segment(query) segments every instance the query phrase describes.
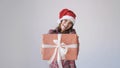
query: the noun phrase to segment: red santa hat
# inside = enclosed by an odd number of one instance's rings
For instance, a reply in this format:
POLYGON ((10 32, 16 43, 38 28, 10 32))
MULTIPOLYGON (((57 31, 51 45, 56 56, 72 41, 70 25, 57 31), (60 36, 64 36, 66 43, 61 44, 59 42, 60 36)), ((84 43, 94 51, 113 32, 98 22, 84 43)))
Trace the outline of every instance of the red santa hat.
POLYGON ((67 19, 71 20, 74 25, 76 16, 74 12, 68 9, 64 9, 60 11, 59 16, 58 23, 62 22, 61 21, 61 20, 66 19, 67 19))

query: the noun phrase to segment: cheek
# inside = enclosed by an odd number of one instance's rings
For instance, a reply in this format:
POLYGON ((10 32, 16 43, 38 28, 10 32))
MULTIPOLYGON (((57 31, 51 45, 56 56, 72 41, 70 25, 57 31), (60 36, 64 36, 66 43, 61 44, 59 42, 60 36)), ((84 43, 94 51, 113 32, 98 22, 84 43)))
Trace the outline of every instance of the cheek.
POLYGON ((61 23, 60 28, 63 29, 63 24, 62 25, 61 23))
POLYGON ((72 27, 72 25, 68 25, 67 28, 68 29, 72 27))
POLYGON ((60 26, 61 27, 64 25, 61 23, 60 26))
POLYGON ((70 27, 72 27, 72 24, 67 25, 70 27))

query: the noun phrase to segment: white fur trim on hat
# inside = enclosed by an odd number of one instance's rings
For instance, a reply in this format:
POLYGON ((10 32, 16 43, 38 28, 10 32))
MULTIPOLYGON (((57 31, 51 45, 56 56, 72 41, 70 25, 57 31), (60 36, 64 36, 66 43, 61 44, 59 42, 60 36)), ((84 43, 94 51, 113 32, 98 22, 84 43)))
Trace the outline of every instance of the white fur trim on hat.
POLYGON ((75 23, 75 19, 71 16, 66 15, 62 17, 63 18, 58 19, 57 23, 58 21, 58 24, 61 23, 61 20, 66 19, 67 19, 71 20, 73 24, 75 23))

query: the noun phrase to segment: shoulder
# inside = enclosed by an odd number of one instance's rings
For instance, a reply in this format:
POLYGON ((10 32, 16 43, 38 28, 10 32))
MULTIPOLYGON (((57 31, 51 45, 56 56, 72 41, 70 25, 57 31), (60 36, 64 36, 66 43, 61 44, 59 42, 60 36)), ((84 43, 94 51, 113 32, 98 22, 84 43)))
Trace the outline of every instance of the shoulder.
POLYGON ((74 32, 76 32, 76 30, 74 29, 71 30, 74 32))
POLYGON ((52 34, 56 33, 56 29, 49 29, 48 34, 52 34))
POLYGON ((73 28, 70 32, 70 34, 76 34, 76 30, 74 29, 73 28))

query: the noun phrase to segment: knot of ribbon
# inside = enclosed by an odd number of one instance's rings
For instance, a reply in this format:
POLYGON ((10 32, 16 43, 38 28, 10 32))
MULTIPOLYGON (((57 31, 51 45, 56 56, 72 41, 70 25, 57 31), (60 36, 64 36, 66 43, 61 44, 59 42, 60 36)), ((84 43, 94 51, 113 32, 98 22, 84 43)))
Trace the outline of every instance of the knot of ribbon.
POLYGON ((58 40, 53 40, 53 42, 57 45, 54 52, 52 57, 51 58, 51 59, 47 62, 52 63, 52 62, 54 59, 57 52, 57 61, 59 68, 63 68, 62 65, 61 60, 66 58, 65 57, 65 56, 68 50, 68 48, 64 46, 66 45, 63 43, 61 43, 61 34, 58 34, 58 40))

